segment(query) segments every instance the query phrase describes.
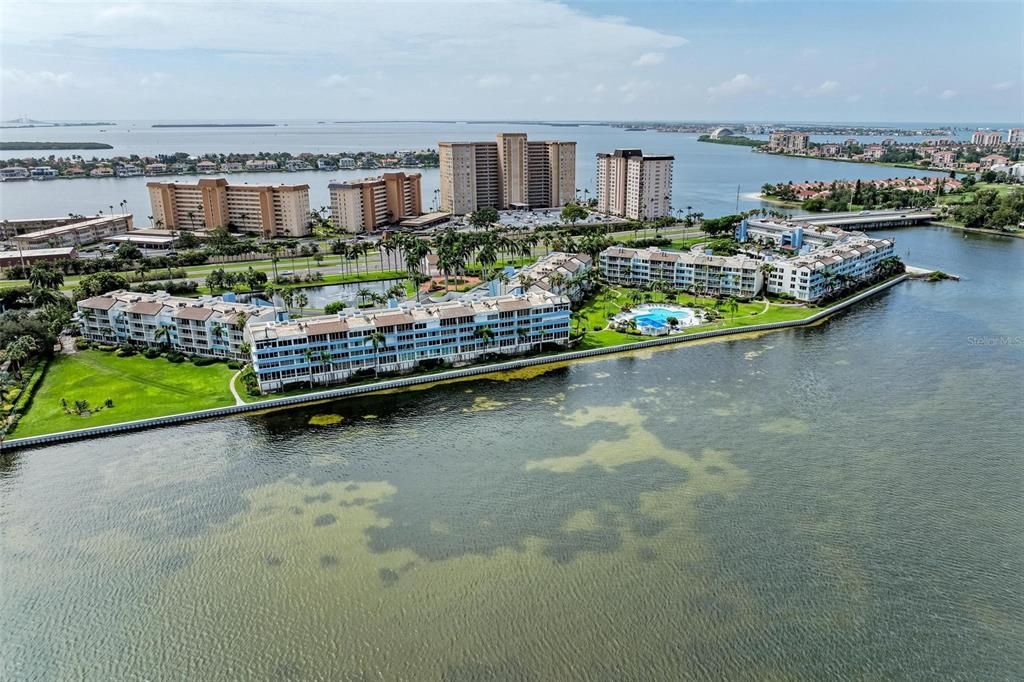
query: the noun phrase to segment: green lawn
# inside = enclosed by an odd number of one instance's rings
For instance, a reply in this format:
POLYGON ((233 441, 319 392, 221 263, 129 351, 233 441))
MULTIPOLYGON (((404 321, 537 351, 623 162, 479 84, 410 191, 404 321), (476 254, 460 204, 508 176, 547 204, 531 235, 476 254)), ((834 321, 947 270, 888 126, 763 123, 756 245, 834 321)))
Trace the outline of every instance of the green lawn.
POLYGON ((19 422, 12 437, 17 438, 186 412, 235 404, 229 389, 229 380, 234 372, 221 362, 200 368, 186 362, 175 365, 162 358, 148 359, 140 355, 124 358, 106 352, 90 350, 58 357, 51 364, 26 413, 19 422), (77 400, 87 400, 92 407, 101 406, 108 397, 114 401, 114 407, 104 409, 88 417, 65 413, 61 404, 62 397, 72 404, 77 400))
MULTIPOLYGON (((668 302, 690 307, 713 308, 716 299, 684 294, 647 292, 627 287, 616 286, 604 289, 586 302, 579 312, 585 321, 580 324, 586 328, 586 333, 576 348, 583 350, 631 343, 654 338, 607 329, 608 319, 621 311, 624 305, 636 305, 632 294, 639 293, 642 297, 641 302, 646 302, 649 294, 651 302, 668 302)), ((819 309, 811 307, 769 304, 766 309, 764 301, 740 302, 738 309, 733 313, 724 308, 719 311, 723 318, 712 323, 686 328, 686 333, 692 333, 801 319, 814 314, 819 309)))

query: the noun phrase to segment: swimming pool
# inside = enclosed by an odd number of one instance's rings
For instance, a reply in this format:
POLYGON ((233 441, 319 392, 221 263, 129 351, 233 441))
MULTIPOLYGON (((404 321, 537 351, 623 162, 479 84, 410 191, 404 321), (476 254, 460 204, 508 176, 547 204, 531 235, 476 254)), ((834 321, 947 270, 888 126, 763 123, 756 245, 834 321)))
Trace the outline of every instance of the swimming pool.
POLYGON ((652 306, 643 306, 635 310, 633 318, 639 328, 648 327, 659 330, 669 327, 668 318, 675 318, 679 326, 690 326, 696 322, 693 311, 687 308, 676 308, 652 306))

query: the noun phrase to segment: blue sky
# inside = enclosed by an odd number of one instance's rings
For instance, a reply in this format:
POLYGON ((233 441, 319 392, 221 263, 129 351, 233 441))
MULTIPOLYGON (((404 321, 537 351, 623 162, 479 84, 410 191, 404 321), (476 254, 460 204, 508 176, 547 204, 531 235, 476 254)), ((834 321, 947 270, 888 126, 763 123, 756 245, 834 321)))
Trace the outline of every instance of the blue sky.
POLYGON ((428 119, 591 119, 1024 122, 1024 2, 821 2, 548 2, 536 0, 513 2, 306 3, 300 2, 62 2, 6 0, 0 4, 0 119, 23 115, 39 119, 218 119, 235 118, 428 119))

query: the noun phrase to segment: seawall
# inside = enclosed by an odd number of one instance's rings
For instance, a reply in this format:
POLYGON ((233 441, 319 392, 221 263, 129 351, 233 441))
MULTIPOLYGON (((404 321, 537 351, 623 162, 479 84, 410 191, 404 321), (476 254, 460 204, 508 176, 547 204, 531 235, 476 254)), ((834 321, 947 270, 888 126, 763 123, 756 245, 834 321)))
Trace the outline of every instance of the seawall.
POLYGON ((568 361, 674 344, 681 344, 695 340, 785 329, 812 325, 908 279, 910 275, 904 274, 864 291, 804 319, 710 331, 687 335, 662 337, 624 345, 579 351, 479 365, 427 375, 412 376, 359 385, 325 390, 302 395, 139 420, 30 437, 12 439, 0 444, 2 450, 23 449, 195 421, 282 408, 357 396, 384 390, 390 390, 541 365, 568 361))

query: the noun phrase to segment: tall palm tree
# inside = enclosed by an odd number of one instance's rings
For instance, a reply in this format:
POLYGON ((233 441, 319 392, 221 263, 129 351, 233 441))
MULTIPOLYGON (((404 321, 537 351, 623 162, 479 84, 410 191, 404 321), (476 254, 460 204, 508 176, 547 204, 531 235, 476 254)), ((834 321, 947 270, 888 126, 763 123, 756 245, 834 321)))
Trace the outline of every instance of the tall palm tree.
POLYGON ((379 376, 380 355, 380 351, 387 348, 387 340, 385 334, 378 329, 375 329, 369 336, 368 338, 374 350, 374 362, 375 376, 379 376))
POLYGON ((364 304, 372 298, 375 292, 367 287, 363 287, 357 291, 357 296, 364 304))
POLYGON ((496 335, 492 328, 488 326, 478 327, 474 330, 473 335, 482 341, 484 346, 487 347, 491 345, 496 335))
POLYGON ((772 273, 776 271, 777 268, 770 262, 765 262, 759 268, 763 276, 762 287, 762 291, 760 292, 767 296, 768 290, 769 280, 772 273))
POLYGON ((725 308, 729 311, 733 320, 735 319, 735 315, 739 308, 739 302, 735 297, 729 296, 725 303, 725 308))
POLYGON ((303 292, 300 291, 295 295, 294 300, 295 304, 299 309, 299 314, 301 318, 304 309, 309 303, 308 296, 303 292))
POLYGON ((215 345, 220 343, 225 334, 226 328, 221 322, 214 322, 210 328, 211 336, 214 341, 215 345))

